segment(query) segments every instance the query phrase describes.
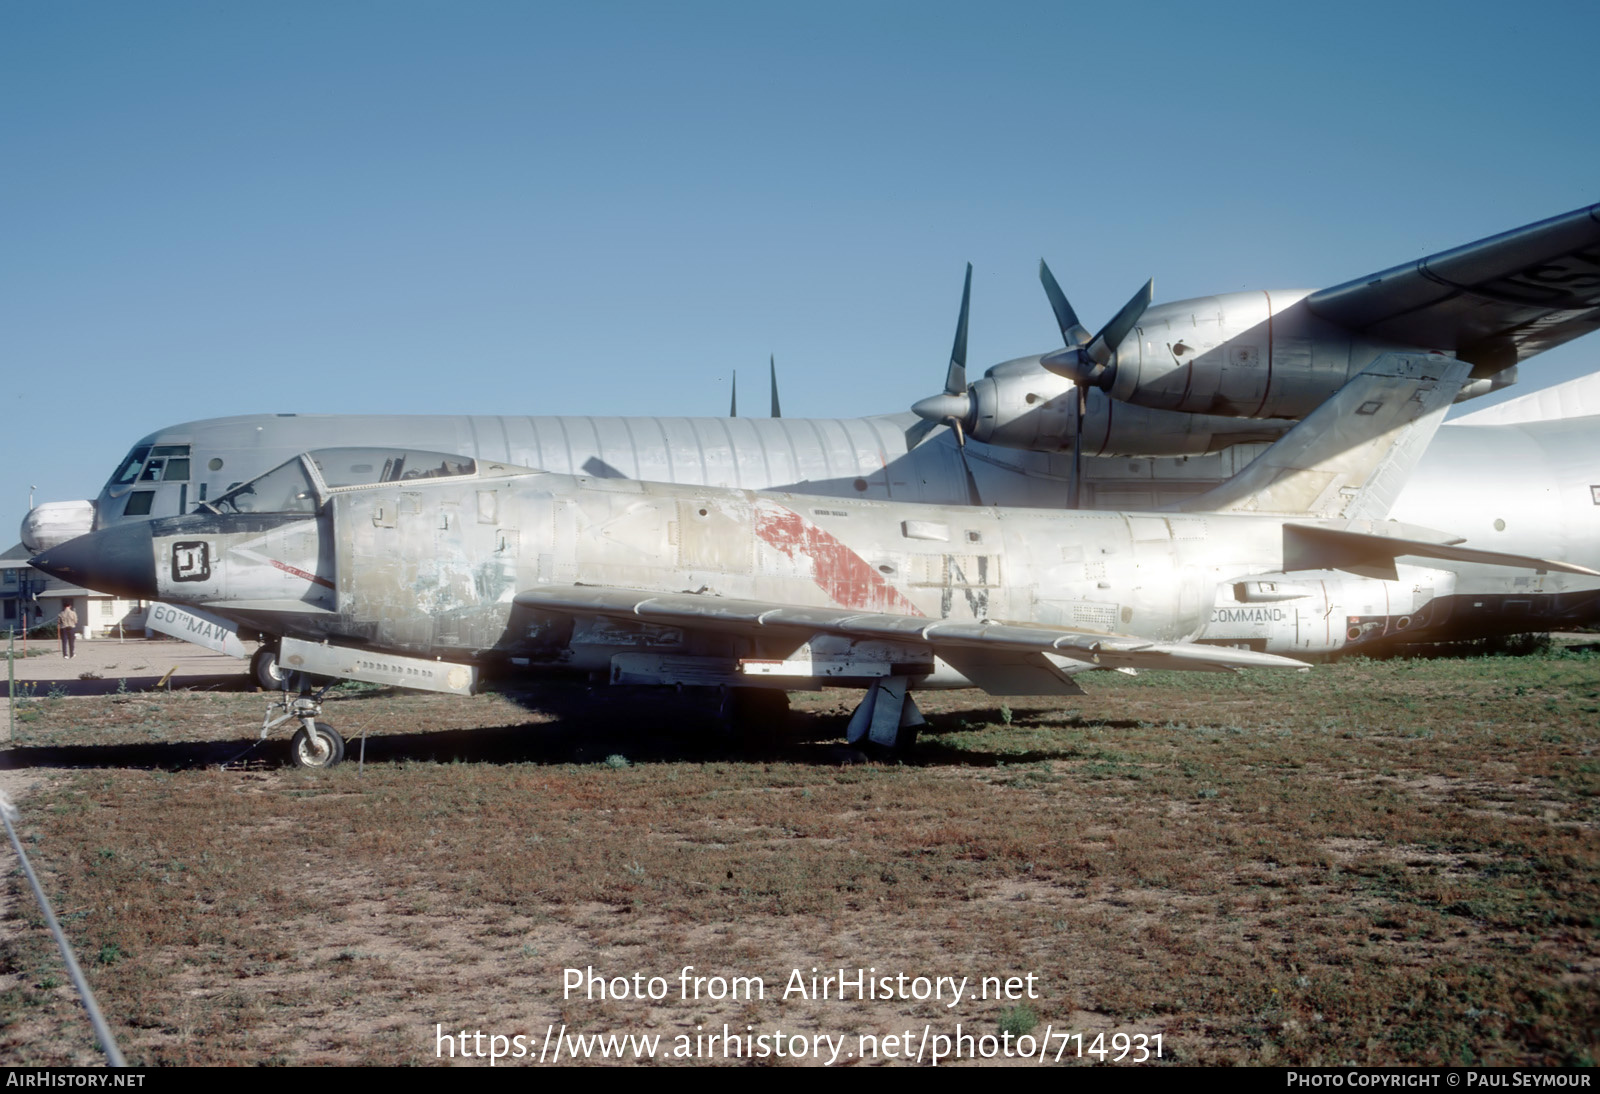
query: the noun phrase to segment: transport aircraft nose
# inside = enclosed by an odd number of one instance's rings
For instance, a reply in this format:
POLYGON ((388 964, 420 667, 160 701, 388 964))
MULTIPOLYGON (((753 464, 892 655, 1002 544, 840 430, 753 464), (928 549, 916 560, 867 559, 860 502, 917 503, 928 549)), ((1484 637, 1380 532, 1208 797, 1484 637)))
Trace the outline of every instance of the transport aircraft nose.
POLYGON ((152 533, 148 522, 140 521, 120 525, 77 537, 33 557, 29 563, 45 573, 95 591, 139 599, 156 599, 157 593, 152 533))

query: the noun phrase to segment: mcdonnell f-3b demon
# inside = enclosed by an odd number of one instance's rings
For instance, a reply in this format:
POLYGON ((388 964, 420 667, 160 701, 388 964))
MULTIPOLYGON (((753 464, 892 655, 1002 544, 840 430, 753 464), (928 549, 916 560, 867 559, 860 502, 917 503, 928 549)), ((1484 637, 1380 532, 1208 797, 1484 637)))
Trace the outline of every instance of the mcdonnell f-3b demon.
MULTIPOLYGON (((1196 643, 1221 585, 1245 586, 1269 596, 1296 571, 1393 577, 1397 556, 1595 575, 1581 566, 1460 546, 1459 536, 1385 520, 1389 506, 1469 374, 1469 365, 1440 354, 1383 354, 1241 473, 1177 513, 1121 513, 923 505, 561 475, 443 453, 337 448, 303 454, 187 515, 119 525, 68 542, 32 560, 44 572, 112 592, 188 605, 282 637, 283 664, 310 673, 454 692, 469 692, 484 665, 588 671, 620 684, 712 686, 737 699, 829 685, 867 689, 847 731, 850 741, 903 748, 922 721, 911 691, 975 685, 996 694, 1071 694, 1076 673, 1093 669, 1303 667, 1277 655, 1196 643)), ((301 724, 290 754, 309 767, 338 761, 344 744, 318 717, 319 700, 303 694, 293 709, 301 724)))

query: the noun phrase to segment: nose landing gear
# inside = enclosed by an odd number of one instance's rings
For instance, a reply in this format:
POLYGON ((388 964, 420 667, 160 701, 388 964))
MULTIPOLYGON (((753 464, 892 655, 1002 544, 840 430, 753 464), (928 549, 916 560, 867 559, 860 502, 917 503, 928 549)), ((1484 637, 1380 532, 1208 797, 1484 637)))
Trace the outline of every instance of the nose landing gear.
POLYGON ((325 687, 314 695, 304 692, 294 696, 286 689, 278 693, 280 697, 268 705, 261 728, 260 739, 265 740, 271 730, 291 722, 298 722, 299 726, 290 741, 289 760, 293 766, 306 769, 325 769, 340 763, 345 758, 345 742, 341 735, 328 724, 319 720, 322 710, 322 700, 329 688, 325 687))

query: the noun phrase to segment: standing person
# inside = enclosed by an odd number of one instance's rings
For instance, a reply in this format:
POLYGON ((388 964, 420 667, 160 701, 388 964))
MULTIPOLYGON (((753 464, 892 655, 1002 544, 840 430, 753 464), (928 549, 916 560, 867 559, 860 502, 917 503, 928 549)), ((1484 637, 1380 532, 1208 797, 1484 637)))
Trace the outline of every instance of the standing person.
POLYGON ((78 624, 78 618, 69 600, 65 605, 58 618, 58 628, 63 656, 68 659, 75 657, 75 630, 78 624))

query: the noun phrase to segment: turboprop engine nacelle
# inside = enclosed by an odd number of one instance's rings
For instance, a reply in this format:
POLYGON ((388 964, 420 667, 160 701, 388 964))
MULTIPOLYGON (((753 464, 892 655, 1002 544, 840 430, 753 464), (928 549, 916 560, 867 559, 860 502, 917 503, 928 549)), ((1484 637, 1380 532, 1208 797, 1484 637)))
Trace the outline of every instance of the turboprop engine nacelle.
MULTIPOLYGON (((1314 315, 1304 303, 1308 290, 1242 292, 1149 306, 1103 368, 1090 371, 1074 348, 1043 356, 1042 365, 1071 381, 1083 379, 1119 402, 1152 409, 1229 417, 1298 419, 1306 416, 1382 353, 1408 347, 1356 337, 1346 328, 1314 315)), ((1460 399, 1482 395, 1516 381, 1514 367, 1476 381, 1462 390, 1460 399)))
MULTIPOLYGON (((1072 452, 1077 425, 1075 384, 1042 368, 1036 355, 997 364, 971 385, 965 396, 955 396, 966 432, 975 440, 1000 447, 1045 452, 1072 452)), ((1295 424, 1291 421, 1246 419, 1158 410, 1129 404, 1116 405, 1107 395, 1091 388, 1082 421, 1082 451, 1088 455, 1153 457, 1195 455, 1218 451, 1238 443, 1273 442, 1295 424)))

